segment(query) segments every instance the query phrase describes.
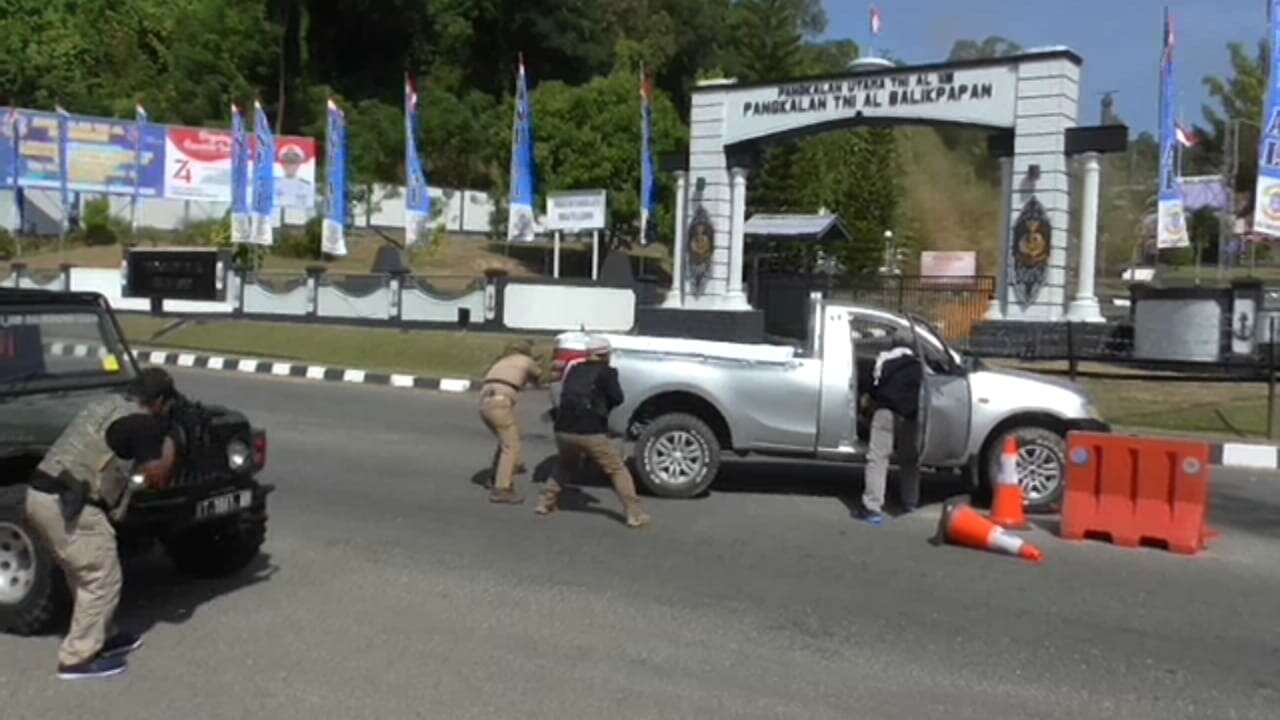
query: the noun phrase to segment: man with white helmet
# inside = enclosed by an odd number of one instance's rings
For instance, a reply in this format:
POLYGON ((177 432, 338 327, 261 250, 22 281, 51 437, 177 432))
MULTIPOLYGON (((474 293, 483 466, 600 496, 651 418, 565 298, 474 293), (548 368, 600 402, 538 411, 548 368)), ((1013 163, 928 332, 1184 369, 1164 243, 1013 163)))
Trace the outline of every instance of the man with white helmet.
POLYGON ((565 372, 558 406, 555 411, 554 427, 559 456, 558 468, 554 476, 548 478, 546 490, 539 499, 536 512, 542 516, 556 512, 563 482, 570 482, 582 458, 586 457, 599 466, 609 477, 626 513, 627 527, 638 528, 649 524, 650 516, 643 510, 635 490, 634 482, 621 456, 608 438, 608 415, 625 400, 616 369, 609 365, 610 344, 605 337, 591 336, 588 342, 586 358, 570 365, 565 372))

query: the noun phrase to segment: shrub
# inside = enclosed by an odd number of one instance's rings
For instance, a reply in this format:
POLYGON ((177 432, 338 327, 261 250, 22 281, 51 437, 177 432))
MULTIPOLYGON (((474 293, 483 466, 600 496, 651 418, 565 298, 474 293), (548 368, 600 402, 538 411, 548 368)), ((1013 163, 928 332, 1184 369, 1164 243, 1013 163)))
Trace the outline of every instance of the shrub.
POLYGON ((121 235, 127 234, 124 224, 111 216, 109 201, 103 198, 86 201, 83 218, 83 228, 77 234, 77 239, 90 246, 101 246, 117 244, 121 235))
POLYGON ((282 229, 280 236, 272 249, 273 254, 283 257, 316 260, 321 259, 322 237, 322 218, 316 217, 307 221, 302 230, 290 229, 282 229))
POLYGON ((0 228, 0 260, 10 260, 17 255, 17 245, 15 240, 8 230, 4 228, 0 228))

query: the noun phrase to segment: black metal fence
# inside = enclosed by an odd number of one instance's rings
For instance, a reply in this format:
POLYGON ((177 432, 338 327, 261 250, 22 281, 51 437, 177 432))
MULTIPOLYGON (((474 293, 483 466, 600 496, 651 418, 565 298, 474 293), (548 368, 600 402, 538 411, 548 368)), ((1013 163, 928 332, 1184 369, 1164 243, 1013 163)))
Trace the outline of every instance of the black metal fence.
POLYGON ((823 273, 812 274, 755 272, 750 287, 752 305, 764 312, 767 334, 803 340, 806 335, 810 293, 820 292, 826 299, 905 313, 914 313, 926 318, 950 341, 967 339, 973 327, 986 313, 995 288, 995 279, 989 276, 949 277, 883 275, 843 275, 823 273))

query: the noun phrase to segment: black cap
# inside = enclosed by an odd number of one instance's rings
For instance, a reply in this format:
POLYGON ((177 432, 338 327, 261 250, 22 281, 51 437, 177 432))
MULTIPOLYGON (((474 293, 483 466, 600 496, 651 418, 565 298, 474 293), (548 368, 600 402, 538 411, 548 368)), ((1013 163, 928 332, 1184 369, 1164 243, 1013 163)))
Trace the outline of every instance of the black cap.
POLYGON ((161 458, 165 436, 165 427, 159 420, 149 414, 137 413, 118 419, 108 426, 105 435, 105 439, 112 452, 119 457, 141 463, 149 462, 161 458))
POLYGON ((158 400, 170 399, 176 395, 172 378, 164 369, 153 367, 143 370, 135 382, 133 390, 134 397, 141 403, 149 404, 158 400))

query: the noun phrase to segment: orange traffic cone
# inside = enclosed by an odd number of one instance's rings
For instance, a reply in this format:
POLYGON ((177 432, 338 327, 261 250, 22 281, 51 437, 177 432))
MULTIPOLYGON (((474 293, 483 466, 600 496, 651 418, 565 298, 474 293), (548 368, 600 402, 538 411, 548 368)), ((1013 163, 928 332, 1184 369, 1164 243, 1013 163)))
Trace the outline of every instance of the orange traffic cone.
POLYGON ((1041 562, 1043 555, 1039 549, 1015 535, 1004 530, 967 505, 952 499, 944 504, 937 535, 934 539, 935 544, 946 542, 968 547, 993 551, 1015 556, 1037 563, 1041 562))
POLYGON ((1001 469, 999 475, 995 480, 993 502, 990 516, 993 523, 1007 529, 1024 529, 1028 527, 1023 508, 1024 500, 1021 487, 1018 481, 1016 467, 1018 448, 1016 438, 1010 437, 1006 439, 1001 459, 1001 469))

